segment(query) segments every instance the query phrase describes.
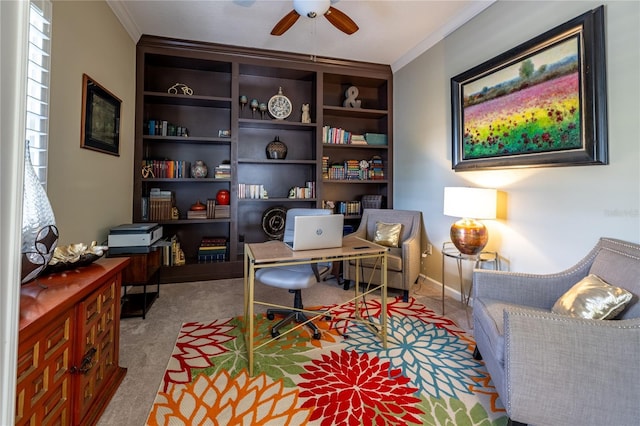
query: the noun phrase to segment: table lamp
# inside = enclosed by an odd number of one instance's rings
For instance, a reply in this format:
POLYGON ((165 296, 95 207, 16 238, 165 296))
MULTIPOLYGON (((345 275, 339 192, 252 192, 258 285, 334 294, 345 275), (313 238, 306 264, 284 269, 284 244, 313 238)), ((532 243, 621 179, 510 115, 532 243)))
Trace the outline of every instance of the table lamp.
POLYGON ((462 254, 471 255, 476 255, 482 251, 488 241, 488 231, 484 224, 476 219, 496 219, 497 189, 492 189, 461 187, 444 187, 444 215, 463 218, 451 225, 450 234, 451 241, 462 254))

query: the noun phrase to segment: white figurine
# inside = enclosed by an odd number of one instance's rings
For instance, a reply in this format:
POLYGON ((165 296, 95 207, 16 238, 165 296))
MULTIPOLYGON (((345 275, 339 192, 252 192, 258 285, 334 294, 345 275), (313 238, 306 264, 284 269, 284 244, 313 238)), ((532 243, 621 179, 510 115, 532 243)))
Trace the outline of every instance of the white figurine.
POLYGON ((304 123, 311 123, 311 119, 309 109, 311 108, 310 107, 308 103, 304 104, 302 104, 302 117, 301 122, 304 123))

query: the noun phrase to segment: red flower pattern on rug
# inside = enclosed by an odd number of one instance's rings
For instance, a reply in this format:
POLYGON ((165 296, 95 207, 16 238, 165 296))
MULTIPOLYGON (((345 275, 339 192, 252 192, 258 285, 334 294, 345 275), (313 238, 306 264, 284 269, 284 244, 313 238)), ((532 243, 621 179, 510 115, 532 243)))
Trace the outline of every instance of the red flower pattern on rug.
POLYGON ((163 391, 167 391, 169 383, 188 383, 192 381, 191 369, 198 368, 205 368, 213 365, 211 358, 227 351, 223 344, 235 338, 227 333, 236 327, 229 324, 231 319, 226 320, 217 320, 207 324, 195 323, 185 323, 182 328, 177 340, 175 347, 164 376, 163 391))
POLYGON ((308 372, 300 375, 304 380, 297 385, 304 390, 300 394, 300 398, 308 398, 301 407, 313 409, 310 420, 322 419, 322 425, 342 424, 347 425, 359 425, 366 419, 367 423, 374 425, 399 425, 411 422, 420 423, 420 418, 413 415, 423 413, 414 406, 421 401, 412 395, 419 389, 406 386, 411 380, 399 374, 399 370, 389 371, 389 362, 383 362, 377 357, 343 350, 324 355, 318 360, 313 360, 311 365, 305 367, 308 372))

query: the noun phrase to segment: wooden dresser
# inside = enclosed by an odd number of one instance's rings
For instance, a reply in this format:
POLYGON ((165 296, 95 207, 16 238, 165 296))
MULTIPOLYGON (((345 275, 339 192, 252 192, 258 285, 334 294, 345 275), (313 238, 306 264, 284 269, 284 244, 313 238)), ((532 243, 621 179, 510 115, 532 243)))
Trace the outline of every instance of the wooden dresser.
POLYGON ((126 369, 119 366, 120 296, 121 292, 122 272, 129 262, 129 258, 103 258, 90 265, 76 269, 41 277, 21 287, 16 400, 16 425, 95 425, 126 373, 126 369))

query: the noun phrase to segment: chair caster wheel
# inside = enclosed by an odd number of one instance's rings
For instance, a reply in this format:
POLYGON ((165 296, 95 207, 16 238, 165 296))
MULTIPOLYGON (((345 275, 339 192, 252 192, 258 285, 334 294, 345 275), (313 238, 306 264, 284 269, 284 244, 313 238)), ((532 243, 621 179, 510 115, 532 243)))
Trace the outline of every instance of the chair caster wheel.
POLYGON ((272 338, 277 338, 281 335, 280 334, 278 331, 272 330, 271 330, 271 334, 272 338))
POLYGON ((473 359, 477 360, 478 361, 482 360, 482 356, 480 352, 477 347, 475 347, 473 353, 473 359))
POLYGON ((313 334, 313 338, 317 340, 320 340, 321 338, 321 333, 319 332, 317 332, 313 334))
POLYGON ((275 316, 275 315, 271 313, 267 313, 267 315, 266 315, 268 320, 274 320, 275 316))

